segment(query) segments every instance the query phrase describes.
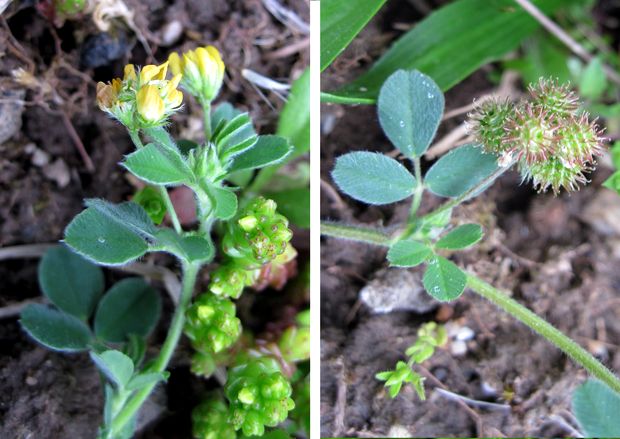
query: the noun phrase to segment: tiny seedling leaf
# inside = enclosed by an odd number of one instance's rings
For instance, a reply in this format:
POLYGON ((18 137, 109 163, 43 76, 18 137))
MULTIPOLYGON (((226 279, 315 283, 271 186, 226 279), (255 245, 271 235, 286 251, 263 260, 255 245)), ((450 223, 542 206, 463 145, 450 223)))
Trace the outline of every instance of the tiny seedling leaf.
POLYGON ((342 191, 353 198, 366 203, 379 205, 392 203, 406 198, 412 195, 416 185, 416 181, 413 175, 402 165, 395 160, 382 154, 362 151, 345 154, 337 159, 332 175, 333 179, 342 191))
POLYGON ((134 372, 134 364, 130 357, 117 350, 107 350, 100 354, 93 352, 90 353, 92 359, 97 366, 101 371, 117 388, 124 389, 126 385, 130 382, 134 372))
POLYGON ((440 301, 450 301, 456 299, 463 293, 466 283, 466 276, 461 269, 449 260, 441 256, 437 256, 429 262, 423 278, 423 284, 426 290, 431 296, 440 301))
POLYGON ((235 172, 243 170, 260 168, 280 163, 292 152, 292 148, 284 137, 272 135, 259 136, 257 142, 249 149, 235 157, 228 171, 229 172, 235 172))
POLYGON ((104 265, 123 265, 144 255, 149 248, 146 239, 153 238, 156 229, 145 210, 134 202, 128 202, 116 205, 100 200, 87 200, 88 208, 76 216, 67 227, 65 231, 65 241, 73 250, 89 259, 104 265))
POLYGON ((620 437, 620 423, 618 419, 620 412, 620 395, 598 380, 593 379, 589 379, 575 390, 572 401, 573 411, 579 423, 588 437, 605 437, 609 438, 620 437))
MULTIPOLYGON (((429 190, 438 195, 446 197, 457 197, 465 193, 493 174, 498 169, 497 156, 492 154, 484 153, 482 149, 472 144, 467 144, 456 149, 441 157, 431 168, 427 173, 425 177, 425 182, 429 190)), ((485 187, 472 196, 478 195, 485 187)))
POLYGON ((141 179, 151 184, 166 185, 172 185, 190 182, 194 179, 193 174, 189 166, 179 152, 176 150, 167 149, 154 143, 150 143, 127 156, 122 164, 127 169, 141 179))
POLYGON ((444 98, 442 92, 432 79, 416 70, 412 71, 399 70, 392 74, 383 85, 380 92, 377 105, 379 120, 383 130, 392 143, 407 157, 419 157, 427 150, 435 134, 441 120, 444 108, 444 98))
POLYGON ((22 326, 28 333, 32 337, 37 341, 50 349, 67 352, 74 352, 87 350, 92 339, 92 335, 90 330, 85 323, 71 315, 41 304, 29 304, 22 310, 21 315, 20 322, 22 326))
POLYGON ((419 265, 428 259, 432 254, 432 250, 424 244, 417 241, 409 240, 401 240, 391 246, 387 254, 387 258, 391 266, 400 267, 411 267, 419 265))
POLYGON ((452 250, 464 249, 473 245, 482 239, 483 235, 483 231, 481 226, 477 224, 465 224, 457 227, 438 240, 435 244, 436 248, 452 250))
POLYGON ((145 337, 151 332, 158 320, 161 312, 161 301, 158 293, 141 278, 127 278, 116 283, 104 296, 100 302, 96 312, 94 326, 97 337, 109 342, 119 343, 128 341, 130 335, 133 334, 145 337))
POLYGON ((104 279, 102 270, 98 267, 63 245, 56 247, 50 248, 43 257, 38 267, 38 275, 39 283, 44 294, 53 304, 63 311, 85 321, 91 316, 104 289, 104 279))

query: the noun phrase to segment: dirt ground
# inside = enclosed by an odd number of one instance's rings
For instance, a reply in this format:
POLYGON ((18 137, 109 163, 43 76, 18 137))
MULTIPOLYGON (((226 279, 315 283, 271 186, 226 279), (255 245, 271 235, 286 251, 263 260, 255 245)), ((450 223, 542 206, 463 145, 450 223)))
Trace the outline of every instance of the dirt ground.
MULTIPOLYGON (((155 59, 150 58, 147 50, 132 30, 121 24, 108 34, 99 33, 89 16, 66 22, 58 28, 45 16, 39 1, 14 1, 0 19, 0 118, 0 243, 0 247, 57 242, 70 219, 82 210, 82 198, 102 197, 115 202, 126 200, 136 189, 117 163, 133 148, 124 129, 97 109, 94 98, 96 81, 107 81, 122 74, 123 66, 129 62, 139 65, 166 60, 168 53, 190 49, 206 43, 219 47, 227 67, 226 83, 219 99, 249 110, 260 133, 272 133, 283 101, 268 91, 259 92, 240 74, 244 67, 288 84, 300 75, 309 62, 308 36, 298 29, 275 18, 261 0, 156 0, 147 2, 124 0, 134 15, 135 25, 155 59), (20 67, 34 75, 29 87, 16 85, 12 72, 20 67), (95 166, 90 173, 75 146, 78 137, 95 166)), ((34 344, 22 331, 13 312, 0 317, 0 438, 93 438, 101 419, 103 397, 99 377, 87 354, 71 355, 53 353, 34 344)), ((190 413, 202 392, 216 384, 193 377, 189 370, 189 346, 183 345, 175 358, 169 383, 156 394, 147 416, 155 419, 138 434, 142 438, 190 438, 190 413)), ((41 295, 36 280, 37 258, 0 260, 0 309, 5 310, 41 295)), ((291 315, 283 311, 282 293, 264 292, 246 299, 239 307, 242 320, 250 321, 251 328, 259 331, 280 315, 291 315), (261 319, 255 318, 255 309, 262 309, 261 319)), ((184 112, 174 117, 174 134, 185 138, 200 137, 200 115, 197 104, 186 97, 184 112)), ((278 2, 309 23, 308 0, 291 0, 278 2)), ((172 304, 166 301, 163 317, 152 341, 156 346, 163 339, 172 304)), ((307 258, 307 235, 296 238, 302 265, 307 258)), ((120 277, 118 273, 107 272, 108 286, 120 277)), ((167 258, 152 257, 175 268, 167 258)))
MULTIPOLYGON (((386 278, 397 284, 398 269, 387 269, 384 249, 322 237, 321 264, 321 436, 376 437, 574 437, 576 424, 569 408, 573 389, 587 377, 583 371, 534 333, 480 297, 467 291, 457 301, 440 305, 427 312, 399 311, 375 315, 359 299, 360 290, 370 284, 386 287, 386 278), (396 399, 390 399, 382 384, 373 377, 378 372, 393 368, 415 338, 418 327, 426 321, 444 322, 453 336, 445 349, 441 349, 419 371, 426 375, 427 400, 421 403, 409 385, 396 399), (496 405, 467 407, 435 390, 440 387, 478 401, 496 405), (458 334, 468 334, 465 343, 457 341, 458 334)), ((514 172, 504 175, 489 191, 456 211, 454 217, 482 223, 486 230, 485 239, 474 249, 456 254, 455 262, 495 285, 513 293, 513 297, 566 333, 615 370, 620 372, 620 274, 616 268, 620 260, 620 197, 599 186, 611 171, 602 165, 591 177, 592 184, 571 195, 538 194, 514 172)), ((338 193, 329 175, 336 157, 351 150, 391 152, 393 148, 380 130, 374 106, 344 107, 324 104, 322 118, 321 174, 323 181, 321 216, 325 219, 388 227, 406 219, 409 203, 370 208, 338 193)), ((322 87, 326 91, 356 76, 400 33, 398 24, 415 22, 424 13, 398 2, 387 5, 338 60, 323 74, 322 87)), ((493 90, 487 74, 498 67, 488 65, 446 93, 446 111, 471 103, 472 99, 493 90)), ((409 269, 413 275, 401 287, 414 291, 420 287, 419 270, 409 269)), ((441 123, 438 139, 462 122, 463 116, 441 123)), ((426 198, 421 208, 426 211, 441 202, 440 198, 426 198)))

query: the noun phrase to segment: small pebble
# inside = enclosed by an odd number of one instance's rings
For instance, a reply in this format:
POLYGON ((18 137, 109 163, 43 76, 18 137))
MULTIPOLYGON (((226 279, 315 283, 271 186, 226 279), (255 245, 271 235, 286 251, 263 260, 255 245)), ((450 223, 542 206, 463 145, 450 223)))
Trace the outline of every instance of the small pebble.
POLYGON ((388 431, 388 436, 392 438, 409 438, 411 437, 411 433, 405 426, 399 425, 393 425, 392 427, 391 425, 389 432, 388 431))
POLYGON ((29 376, 28 376, 25 381, 28 386, 34 386, 38 384, 38 380, 36 378, 29 376))
POLYGON ((161 30, 161 46, 168 47, 172 45, 179 40, 183 32, 183 27, 182 23, 178 20, 172 20, 164 25, 161 30))
POLYGON ((22 124, 22 114, 24 110, 24 105, 23 100, 25 96, 25 90, 22 89, 18 90, 6 90, 0 91, 0 120, 0 145, 11 138, 20 131, 22 124))
POLYGON ((466 326, 462 326, 458 331, 455 336, 456 340, 463 341, 467 341, 473 339, 475 335, 474 331, 470 328, 466 326))
POLYGON ((107 33, 98 33, 87 38, 81 48, 80 61, 83 68, 94 68, 107 65, 112 61, 122 58, 130 49, 127 39, 124 34, 119 34, 119 37, 114 37, 107 33))
POLYGON ((450 343, 450 350, 453 356, 464 356, 467 352, 467 346, 465 342, 463 341, 457 340, 450 343))
POLYGON ((43 174, 49 179, 55 182, 60 188, 64 188, 69 184, 70 180, 70 172, 68 167, 64 161, 59 158, 52 163, 48 165, 43 168, 43 174))

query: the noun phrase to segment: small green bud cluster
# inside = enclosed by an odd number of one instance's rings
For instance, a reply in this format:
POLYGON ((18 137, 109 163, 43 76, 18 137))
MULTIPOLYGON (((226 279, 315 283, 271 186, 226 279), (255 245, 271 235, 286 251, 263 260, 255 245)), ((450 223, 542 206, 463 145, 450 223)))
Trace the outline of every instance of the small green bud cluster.
POLYGON ((190 306, 186 314, 187 318, 185 328, 185 333, 191 341, 194 349, 205 354, 218 354, 235 343, 241 332, 241 322, 235 315, 235 306, 230 300, 208 293, 199 296, 197 300, 190 306))
POLYGON ((288 219, 276 211, 277 206, 274 201, 260 197, 251 202, 239 215, 236 220, 230 222, 222 240, 223 249, 228 258, 224 264, 214 271, 208 290, 217 295, 238 298, 241 294, 245 286, 253 285, 259 277, 261 267, 277 259, 279 263, 285 263, 297 255, 289 244, 292 234, 288 226, 288 219), (285 261, 280 261, 284 255, 288 255, 285 261))
POLYGON ((295 403, 291 397, 292 391, 291 385, 287 379, 282 373, 276 360, 269 357, 262 357, 251 359, 229 370, 225 391, 226 396, 230 404, 229 421, 237 431, 241 429, 244 435, 249 436, 256 435, 260 436, 264 434, 265 426, 273 427, 286 419, 289 411, 295 407, 295 403))
POLYGON ((308 319, 311 311, 307 310, 298 314, 297 319, 297 325, 288 327, 282 334, 278 342, 278 348, 283 359, 288 362, 294 363, 310 359, 310 329, 308 319))
POLYGON ((228 421, 228 408, 225 402, 221 398, 215 397, 211 397, 203 402, 194 409, 192 413, 193 435, 196 439, 237 439, 237 434, 234 428, 228 421))
POLYGON ((475 138, 488 153, 500 154, 500 163, 507 165, 516 162, 525 181, 530 179, 539 191, 545 191, 550 187, 556 195, 562 187, 569 191, 578 189, 580 184, 585 184, 587 180, 583 173, 592 170, 596 156, 601 154, 603 149, 601 131, 595 122, 590 122, 588 113, 579 113, 579 101, 567 84, 559 85, 555 81, 542 79, 536 84, 531 84, 528 89, 530 99, 524 99, 514 104, 507 101, 490 100, 483 103, 470 115, 470 129, 475 138))

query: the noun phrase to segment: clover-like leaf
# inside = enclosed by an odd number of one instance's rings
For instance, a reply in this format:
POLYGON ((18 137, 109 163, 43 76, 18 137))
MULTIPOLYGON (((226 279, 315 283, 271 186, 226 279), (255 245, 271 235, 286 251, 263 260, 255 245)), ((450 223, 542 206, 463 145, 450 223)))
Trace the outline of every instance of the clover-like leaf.
POLYGON ((122 164, 127 169, 141 179, 151 184, 166 185, 172 185, 190 182, 194 179, 192 170, 178 151, 165 148, 154 143, 150 143, 127 156, 122 164))
POLYGON ((388 251, 387 258, 391 266, 400 267, 411 267, 419 265, 428 259, 432 254, 432 249, 420 242, 412 240, 401 240, 392 245, 388 251))
POLYGON ((473 245, 482 239, 483 235, 483 231, 480 225, 471 223, 473 224, 464 224, 457 227, 449 232, 435 243, 436 248, 452 250, 464 249, 473 245))
POLYGON ((461 269, 448 259, 440 256, 437 256, 429 262, 423 278, 423 284, 426 290, 431 296, 440 301, 448 301, 456 299, 463 293, 466 283, 466 275, 461 269))
POLYGON ((37 341, 50 349, 67 352, 75 352, 87 350, 92 340, 92 333, 85 323, 71 315, 41 304, 29 304, 22 311, 20 315, 20 322, 22 326, 28 333, 32 337, 37 341))
POLYGON ((98 354, 92 351, 90 354, 93 361, 106 377, 118 388, 123 389, 128 384, 134 373, 134 365, 132 359, 121 352, 116 350, 108 350, 98 354))

